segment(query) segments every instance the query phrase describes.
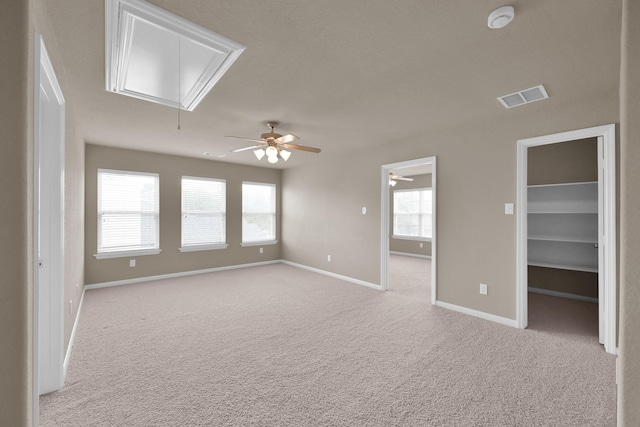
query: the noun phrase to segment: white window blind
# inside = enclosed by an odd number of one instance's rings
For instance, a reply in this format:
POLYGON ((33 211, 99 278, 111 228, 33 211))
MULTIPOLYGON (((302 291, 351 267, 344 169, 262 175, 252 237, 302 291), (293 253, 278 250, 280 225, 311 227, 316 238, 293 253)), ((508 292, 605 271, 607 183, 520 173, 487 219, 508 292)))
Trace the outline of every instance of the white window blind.
POLYGON ((158 174, 98 169, 98 254, 159 249, 159 178, 158 174))
POLYGON ((226 240, 226 184, 225 180, 191 177, 182 177, 182 247, 208 246, 225 244, 226 240))
POLYGON ((242 240, 243 243, 271 241, 276 241, 276 190, 275 185, 271 184, 253 183, 244 182, 242 188, 243 209, 242 240))
POLYGON ((425 189, 397 190, 394 191, 394 198, 393 231, 394 236, 406 237, 423 238, 427 239, 432 237, 432 191, 429 187, 425 189))

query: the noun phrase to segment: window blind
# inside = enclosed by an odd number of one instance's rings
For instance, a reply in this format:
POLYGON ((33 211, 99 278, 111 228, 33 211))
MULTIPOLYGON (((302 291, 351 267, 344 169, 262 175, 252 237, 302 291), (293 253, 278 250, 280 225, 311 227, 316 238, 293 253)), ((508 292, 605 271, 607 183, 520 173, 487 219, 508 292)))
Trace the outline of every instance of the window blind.
POLYGON ((432 189, 414 189, 412 190, 394 190, 394 196, 393 235, 400 236, 432 238, 432 189))
POLYGON ((253 242, 270 241, 276 240, 276 189, 274 184, 250 183, 244 182, 242 188, 243 211, 242 238, 243 243, 253 242))
POLYGON ((226 184, 224 180, 190 177, 182 177, 182 247, 223 244, 226 242, 226 184))
POLYGON ((98 253, 153 249, 159 249, 159 178, 157 174, 98 169, 98 253))

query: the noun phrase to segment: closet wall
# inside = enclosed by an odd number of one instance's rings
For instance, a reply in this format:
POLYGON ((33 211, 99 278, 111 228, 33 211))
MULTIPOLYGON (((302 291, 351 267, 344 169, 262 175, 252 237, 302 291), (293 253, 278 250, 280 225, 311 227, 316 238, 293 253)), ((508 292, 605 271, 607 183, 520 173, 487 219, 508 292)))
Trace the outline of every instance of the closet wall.
MULTIPOLYGON (((585 140, 573 141, 528 148, 528 186, 530 186, 530 196, 537 197, 533 192, 548 194, 539 196, 547 198, 549 193, 563 192, 575 195, 574 188, 594 186, 589 184, 564 186, 559 184, 568 184, 598 182, 597 138, 585 140)), ((528 287, 593 298, 598 297, 598 273, 589 271, 589 267, 578 269, 552 268, 528 265, 528 287)), ((572 220, 569 215, 559 214, 556 221, 552 216, 539 215, 530 213, 535 209, 534 204, 529 202, 529 238, 533 233, 532 227, 539 223, 544 223, 553 233, 558 232, 559 234, 574 233, 572 229, 577 229, 576 234, 583 234, 579 229, 584 226, 577 220, 572 220)), ((554 252, 544 247, 555 243, 529 240, 530 264, 536 256, 536 252, 543 256, 554 252)), ((567 245, 566 253, 559 251, 561 255, 569 254, 573 250, 593 252, 597 258, 597 248, 584 244, 563 243, 557 245, 567 245)), ((597 213, 597 185, 595 204, 597 213)), ((597 234, 597 221, 594 230, 597 234)), ((582 201, 587 205, 592 203, 582 201)), ((593 254, 587 254, 587 258, 593 254)), ((585 264, 589 264, 588 258, 585 264)))

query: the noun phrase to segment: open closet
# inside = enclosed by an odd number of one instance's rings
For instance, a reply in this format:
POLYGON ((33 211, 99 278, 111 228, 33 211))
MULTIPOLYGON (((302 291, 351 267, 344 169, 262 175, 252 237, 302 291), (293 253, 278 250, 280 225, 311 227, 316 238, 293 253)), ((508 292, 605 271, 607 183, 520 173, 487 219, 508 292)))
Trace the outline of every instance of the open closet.
MULTIPOLYGON (((528 148, 527 207, 528 291, 556 298, 565 298, 597 304, 579 311, 581 316, 595 316, 595 318, 575 319, 570 320, 583 322, 586 328, 594 328, 592 334, 598 336, 598 282, 599 262, 598 239, 599 222, 598 213, 598 142, 596 137, 533 147, 528 148)), ((559 304, 557 309, 571 310, 572 306, 559 304)), ((530 316, 535 316, 535 305, 529 305, 530 316)))

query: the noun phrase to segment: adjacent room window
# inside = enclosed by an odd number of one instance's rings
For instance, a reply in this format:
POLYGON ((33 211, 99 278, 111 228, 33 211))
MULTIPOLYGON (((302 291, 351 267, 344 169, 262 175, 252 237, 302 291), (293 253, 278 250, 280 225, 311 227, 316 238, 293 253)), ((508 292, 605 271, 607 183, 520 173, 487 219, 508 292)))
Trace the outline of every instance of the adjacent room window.
POLYGON ((393 226, 393 236, 399 238, 406 238, 420 240, 429 240, 432 236, 432 215, 433 209, 431 188, 424 188, 420 189, 395 190, 393 197, 394 201, 393 226))
POLYGON ((242 244, 257 244, 276 243, 276 188, 274 184, 268 184, 247 182, 243 182, 242 189, 242 198, 243 206, 242 213, 243 217, 242 228, 242 244))
POLYGON ((97 250, 96 258, 105 258, 131 255, 136 254, 142 255, 159 253, 159 174, 99 169, 98 173, 97 214, 98 227, 97 250))
POLYGON ((181 251, 204 250, 226 248, 226 180, 182 176, 182 194, 181 251))

